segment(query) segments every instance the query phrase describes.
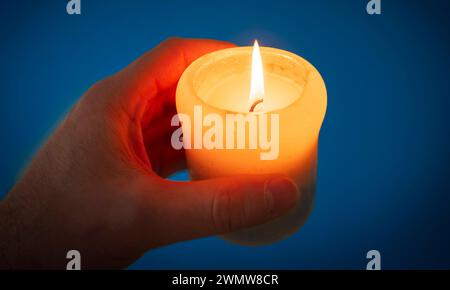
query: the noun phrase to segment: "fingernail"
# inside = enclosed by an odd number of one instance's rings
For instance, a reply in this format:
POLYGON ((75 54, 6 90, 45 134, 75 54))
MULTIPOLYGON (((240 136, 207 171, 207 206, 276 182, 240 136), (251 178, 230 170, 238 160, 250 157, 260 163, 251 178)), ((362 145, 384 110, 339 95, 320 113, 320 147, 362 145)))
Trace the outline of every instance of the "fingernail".
POLYGON ((277 177, 266 181, 265 187, 265 194, 268 199, 271 205, 271 213, 274 215, 278 215, 283 213, 295 206, 299 199, 299 191, 295 183, 291 179, 282 177, 277 177))

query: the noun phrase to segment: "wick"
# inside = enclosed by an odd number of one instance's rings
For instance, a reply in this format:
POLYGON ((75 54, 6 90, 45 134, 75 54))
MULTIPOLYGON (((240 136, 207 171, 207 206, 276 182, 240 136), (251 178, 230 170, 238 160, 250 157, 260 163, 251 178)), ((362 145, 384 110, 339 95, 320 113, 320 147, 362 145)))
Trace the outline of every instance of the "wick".
POLYGON ((263 101, 264 100, 260 99, 256 101, 255 101, 251 107, 250 110, 250 112, 254 112, 255 109, 257 105, 263 103, 263 101))

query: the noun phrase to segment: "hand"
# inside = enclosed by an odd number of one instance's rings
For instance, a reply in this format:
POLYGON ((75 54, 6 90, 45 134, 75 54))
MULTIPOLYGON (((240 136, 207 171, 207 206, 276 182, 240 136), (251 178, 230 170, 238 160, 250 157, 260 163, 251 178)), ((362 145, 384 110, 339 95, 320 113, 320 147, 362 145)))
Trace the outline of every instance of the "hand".
POLYGON ((175 182, 162 178, 185 167, 184 152, 173 150, 169 139, 176 128, 170 126, 171 117, 175 114, 175 91, 178 79, 189 64, 203 54, 232 46, 228 43, 211 40, 169 39, 145 54, 120 72, 97 83, 84 95, 38 153, 21 178, 0 205, 0 268, 65 268, 67 252, 73 248, 81 252, 82 268, 121 268, 129 265, 150 249, 180 241, 228 232, 266 222, 286 212, 296 204, 299 194, 293 182, 280 176, 240 176, 191 182, 175 182))

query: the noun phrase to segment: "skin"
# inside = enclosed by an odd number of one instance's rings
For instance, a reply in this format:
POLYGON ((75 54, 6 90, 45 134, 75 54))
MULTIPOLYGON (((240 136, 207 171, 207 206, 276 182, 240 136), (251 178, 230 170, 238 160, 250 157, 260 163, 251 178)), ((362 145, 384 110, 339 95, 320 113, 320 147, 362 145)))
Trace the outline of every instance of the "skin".
POLYGON ((206 53, 233 46, 229 43, 211 40, 174 38, 165 41, 116 74, 96 83, 85 93, 33 159, 18 182, 0 204, 0 268, 66 269, 66 252, 76 248, 81 254, 82 268, 123 268, 131 264, 148 250, 176 242, 229 232, 263 223, 279 216, 295 206, 299 198, 298 189, 291 180, 282 176, 239 176, 198 181, 178 182, 163 179, 168 175, 185 167, 184 152, 171 149, 170 137, 175 128, 170 126, 170 120, 175 113, 175 91, 177 82, 185 68, 194 60, 206 53))

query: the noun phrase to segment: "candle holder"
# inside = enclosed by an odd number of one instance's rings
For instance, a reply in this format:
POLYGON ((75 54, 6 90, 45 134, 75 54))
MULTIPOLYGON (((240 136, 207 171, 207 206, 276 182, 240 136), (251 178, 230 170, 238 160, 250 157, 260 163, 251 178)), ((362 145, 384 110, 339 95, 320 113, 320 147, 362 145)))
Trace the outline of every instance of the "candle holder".
MULTIPOLYGON (((277 114, 279 118, 279 150, 277 158, 270 160, 261 160, 262 149, 211 149, 201 148, 185 150, 189 172, 193 180, 244 174, 280 174, 288 176, 294 180, 301 193, 298 205, 286 214, 274 220, 258 226, 223 235, 224 239, 244 245, 254 245, 269 244, 280 240, 296 232, 305 222, 311 210, 314 198, 317 162, 318 135, 326 112, 327 96, 324 82, 318 71, 306 60, 292 53, 275 48, 261 47, 261 54, 263 62, 265 86, 264 107, 264 114, 277 114)), ((192 63, 185 71, 180 79, 176 94, 176 104, 178 113, 187 115, 194 119, 194 106, 201 106, 203 115, 214 113, 226 120, 226 114, 239 113, 244 115, 253 114, 261 114, 261 112, 250 112, 247 104, 250 85, 252 47, 236 47, 213 52, 203 56, 192 63)), ((187 127, 182 126, 184 136, 192 136, 186 134, 187 127)))

